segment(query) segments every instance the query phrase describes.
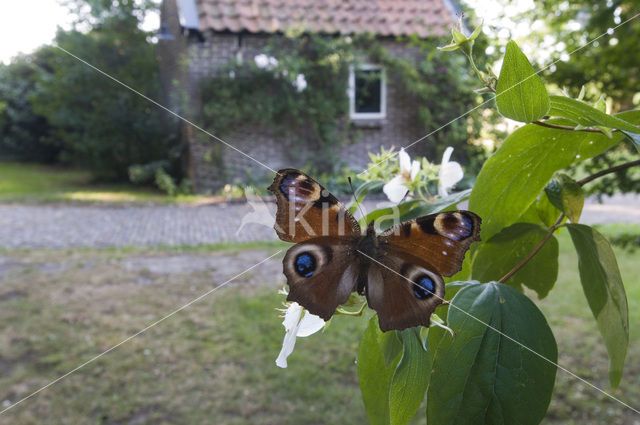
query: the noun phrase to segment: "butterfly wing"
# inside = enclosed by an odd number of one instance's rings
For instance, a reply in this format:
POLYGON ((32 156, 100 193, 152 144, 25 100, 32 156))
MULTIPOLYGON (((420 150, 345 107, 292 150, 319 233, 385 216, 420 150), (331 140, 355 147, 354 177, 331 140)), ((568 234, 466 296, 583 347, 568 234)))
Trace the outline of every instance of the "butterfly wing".
POLYGON ((313 314, 317 315, 328 321, 338 306, 346 302, 350 294, 355 290, 360 264, 354 250, 354 242, 347 238, 341 239, 333 237, 320 237, 295 245, 287 251, 283 261, 283 270, 290 289, 287 300, 297 302, 313 314))
POLYGON ((399 330, 420 325, 428 327, 430 323, 430 316, 439 305, 443 303, 445 289, 444 282, 440 276, 428 268, 424 261, 409 254, 404 253, 395 255, 386 255, 369 264, 367 275, 366 295, 369 306, 378 312, 379 324, 382 331, 399 330))
POLYGON ((379 235, 379 243, 389 255, 402 255, 406 253, 423 260, 427 268, 442 276, 451 276, 461 269, 465 254, 471 244, 479 239, 481 218, 472 212, 460 210, 461 211, 444 212, 421 217, 395 225, 379 235))
POLYGON ((369 305, 378 312, 380 328, 384 331, 393 329, 400 330, 418 325, 429 326, 431 315, 444 299, 445 286, 441 276, 451 276, 461 269, 465 254, 472 242, 479 240, 481 218, 475 214, 468 211, 456 211, 435 214, 417 218, 394 226, 378 236, 379 252, 376 261, 371 260, 368 268, 366 293, 369 305))
POLYGON ((355 219, 336 198, 317 182, 299 170, 293 169, 284 169, 279 171, 269 189, 275 195, 277 203, 276 223, 274 227, 280 239, 289 242, 300 242, 321 236, 350 236, 361 235, 360 227, 355 219))

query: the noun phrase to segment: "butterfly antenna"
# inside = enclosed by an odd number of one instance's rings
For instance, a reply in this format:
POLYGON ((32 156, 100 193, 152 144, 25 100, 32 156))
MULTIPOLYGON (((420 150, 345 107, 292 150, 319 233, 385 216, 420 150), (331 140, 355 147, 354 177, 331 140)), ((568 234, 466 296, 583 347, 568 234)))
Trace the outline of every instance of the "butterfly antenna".
POLYGON ((361 205, 356 196, 355 191, 353 187, 351 178, 349 175, 348 180, 349 184, 351 189, 354 200, 355 203, 360 211, 362 218, 365 218, 366 216, 363 209, 362 209, 361 205))

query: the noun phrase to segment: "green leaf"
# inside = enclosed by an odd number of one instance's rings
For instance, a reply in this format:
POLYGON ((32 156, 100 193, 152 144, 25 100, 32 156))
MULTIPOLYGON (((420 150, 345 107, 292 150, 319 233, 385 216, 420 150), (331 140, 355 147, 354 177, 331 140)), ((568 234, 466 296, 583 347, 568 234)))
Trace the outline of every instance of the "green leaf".
POLYGON ((442 211, 451 206, 456 205, 469 197, 471 193, 471 188, 463 191, 455 193, 443 198, 438 199, 432 202, 422 204, 410 210, 405 214, 400 218, 404 221, 442 211))
POLYGON ((451 283, 457 281, 464 280, 468 280, 471 274, 471 269, 472 259, 475 251, 469 251, 465 256, 461 269, 457 273, 452 276, 448 277, 443 277, 445 283, 451 283))
POLYGON ((467 37, 462 33, 454 28, 452 28, 452 36, 454 41, 458 44, 460 44, 466 41, 467 41, 467 37))
POLYGON ((577 100, 583 100, 586 94, 586 87, 583 85, 582 84, 580 92, 578 96, 577 100))
MULTIPOLYGON (((473 278, 482 281, 489 281, 499 279, 511 270, 530 254, 537 245, 543 240, 547 233, 546 229, 538 225, 530 223, 517 223, 504 229, 480 246, 473 260, 472 271, 473 278)), ((551 236, 536 255, 510 278, 505 283, 521 291, 523 284, 537 292, 539 298, 544 298, 552 288, 557 279, 559 247, 555 237, 551 236)))
POLYGON ((640 134, 630 132, 622 130, 622 133, 626 135, 634 144, 637 150, 640 152, 640 134))
POLYGON ((469 197, 471 190, 469 189, 464 191, 452 194, 448 196, 429 203, 425 203, 419 200, 411 200, 392 207, 378 209, 368 214, 363 222, 368 223, 375 219, 378 230, 383 231, 400 221, 406 221, 418 217, 442 211, 465 200, 469 197))
POLYGON ((472 41, 476 39, 478 37, 482 30, 483 22, 481 22, 481 24, 477 26, 469 37, 468 40, 472 41))
MULTIPOLYGON (((557 130, 530 124, 519 128, 508 137, 498 151, 486 161, 477 179, 470 197, 469 208, 483 218, 481 237, 486 240, 507 226, 514 223, 536 199, 555 171, 562 169, 574 163, 594 156, 605 151, 619 142, 623 136, 617 132, 611 140, 602 134, 557 130)), ((618 114, 630 122, 640 122, 640 110, 618 114)), ((556 123, 567 123, 561 120, 552 120, 556 123)))
POLYGON ((497 85, 496 101, 499 112, 506 117, 526 123, 534 121, 546 115, 549 109, 549 97, 545 87, 541 80, 536 74, 530 63, 514 41, 507 43, 506 52, 497 85))
POLYGON ((373 316, 370 320, 359 347, 357 365, 358 379, 365 408, 371 425, 390 425, 390 412, 389 399, 391 382, 402 353, 402 345, 395 331, 383 333, 379 328, 377 316, 373 316))
POLYGON ((552 204, 549 199, 546 193, 542 193, 533 205, 534 206, 539 218, 543 224, 547 227, 551 227, 556 221, 562 212, 552 204))
POLYGON ((424 399, 430 376, 431 367, 430 354, 423 344, 420 335, 420 328, 410 328, 398 333, 403 344, 403 354, 392 379, 389 395, 390 415, 390 424, 395 425, 405 425, 412 419, 424 399))
MULTIPOLYGON (((431 362, 433 362, 437 348, 440 342, 443 341, 443 336, 448 332, 444 329, 440 327, 435 327, 431 326, 428 331, 428 340, 431 362)), ((458 280, 446 284, 445 295, 445 300, 450 301, 461 290, 467 286, 480 283, 476 281, 466 281, 458 280)), ((440 317, 446 317, 448 313, 449 304, 443 304, 435 310, 440 317)))
POLYGON ((352 213, 358 208, 358 204, 362 202, 368 193, 379 190, 384 186, 385 182, 381 181, 369 181, 364 183, 355 190, 354 196, 357 201, 352 203, 347 209, 352 213))
POLYGON ((439 425, 458 424, 539 424, 546 413, 555 381, 556 367, 552 362, 557 362, 557 347, 552 333, 544 317, 532 301, 519 292, 508 286, 494 282, 486 284, 477 284, 466 287, 456 294, 449 309, 447 324, 457 332, 455 339, 444 334, 435 354, 427 398, 427 423, 439 425), (550 361, 544 360, 536 352, 550 361))
POLYGON ((560 215, 561 211, 551 204, 545 192, 543 192, 515 221, 519 223, 531 223, 541 225, 545 227, 549 227, 554 224, 557 219, 560 215))
POLYGON ((562 211, 574 223, 578 222, 584 205, 584 193, 581 186, 570 177, 563 173, 557 173, 545 187, 545 192, 551 204, 562 211))
POLYGON ((609 243, 604 236, 589 226, 578 224, 567 224, 568 228, 579 258, 579 269, 583 290, 602 336, 610 359, 609 370, 610 385, 615 388, 619 385, 621 378, 629 340, 628 319, 628 309, 626 295, 614 253, 609 243))
POLYGON ((373 211, 367 214, 366 218, 363 222, 367 224, 372 221, 376 221, 376 224, 381 231, 397 223, 401 218, 405 214, 411 209, 421 204, 421 201, 416 199, 404 202, 392 207, 382 208, 373 211))
POLYGON ((561 117, 570 120, 574 125, 578 124, 584 127, 595 127, 600 126, 627 131, 633 133, 640 133, 640 128, 625 120, 618 116, 609 115, 581 101, 564 96, 551 95, 550 98, 551 109, 549 111, 549 116, 561 117))
POLYGON ((606 100, 604 96, 605 95, 601 95, 594 105, 595 109, 596 109, 604 113, 606 113, 606 108, 607 108, 606 104, 606 100))
POLYGON ((444 51, 454 51, 459 49, 460 47, 459 45, 454 42, 456 41, 444 46, 438 46, 437 49, 444 51))

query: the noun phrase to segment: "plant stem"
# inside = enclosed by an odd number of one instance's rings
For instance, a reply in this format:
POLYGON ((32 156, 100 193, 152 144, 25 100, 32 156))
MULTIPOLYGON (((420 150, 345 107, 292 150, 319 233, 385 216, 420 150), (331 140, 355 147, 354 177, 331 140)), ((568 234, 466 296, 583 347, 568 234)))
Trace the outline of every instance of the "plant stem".
POLYGON ((527 263, 540 251, 547 241, 552 235, 562 221, 564 217, 564 213, 561 214, 553 225, 549 229, 547 233, 541 241, 523 260, 500 279, 499 278, 498 282, 503 283, 512 276, 527 263))
POLYGON ((640 165, 640 160, 635 160, 606 169, 589 176, 577 182, 580 186, 590 182, 595 179, 605 175, 610 174, 622 170, 638 165, 640 165))
MULTIPOLYGON (((560 225, 565 216, 563 212, 549 229, 547 233, 538 245, 517 265, 501 278, 498 282, 503 283, 511 277, 535 256, 542 248, 551 236, 560 225)), ((626 169, 640 164, 640 160, 635 160, 609 168, 593 174, 576 182, 581 186, 582 186, 602 176, 626 169)))
POLYGON ((467 56, 471 66, 475 73, 478 77, 489 90, 494 93, 496 92, 495 88, 493 87, 492 86, 489 80, 485 80, 484 76, 480 70, 477 67, 473 58, 473 56, 470 52, 468 55, 465 51, 465 56, 467 56))
POLYGON ((357 311, 351 311, 345 310, 339 307, 336 311, 337 313, 348 316, 353 316, 358 317, 362 315, 367 304, 366 300, 357 311))

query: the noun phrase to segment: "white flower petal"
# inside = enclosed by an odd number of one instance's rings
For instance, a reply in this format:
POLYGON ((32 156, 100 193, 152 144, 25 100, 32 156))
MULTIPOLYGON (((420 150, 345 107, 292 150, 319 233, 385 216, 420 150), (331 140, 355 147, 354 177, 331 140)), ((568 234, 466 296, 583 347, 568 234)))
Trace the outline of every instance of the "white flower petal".
POLYGON ((292 353, 295 346, 296 338, 295 333, 297 329, 287 330, 285 334, 282 347, 280 352, 276 360, 276 364, 278 367, 285 368, 287 367, 287 357, 292 353))
POLYGON ((285 327, 286 331, 290 331, 298 326, 303 312, 303 307, 296 302, 292 302, 287 308, 283 322, 283 326, 285 327))
POLYGON ((440 177, 438 189, 438 193, 440 197, 444 197, 448 196, 448 190, 452 187, 459 181, 463 178, 463 172, 461 166, 457 162, 453 161, 446 164, 446 166, 440 169, 440 177))
POLYGON ((325 321, 318 316, 305 311, 305 313, 302 319, 299 324, 299 327, 297 333, 297 337, 306 337, 315 333, 321 330, 325 325, 325 321))
POLYGON ((448 192, 446 187, 443 185, 439 184, 438 187, 438 195, 442 198, 448 196, 448 192))
POLYGON ((411 181, 413 181, 416 177, 420 170, 420 162, 416 160, 414 160, 411 165, 411 171, 410 173, 411 177, 411 181))
POLYGON ((305 76, 302 74, 297 74, 296 79, 293 84, 296 88, 298 92, 302 92, 307 86, 307 82, 305 76))
POLYGON ((254 61, 257 67, 262 69, 268 66, 269 62, 269 58, 264 54, 259 54, 254 57, 254 61))
POLYGON ((441 164, 443 166, 447 163, 448 163, 454 149, 454 148, 450 146, 446 148, 443 154, 443 156, 441 164))
POLYGON ((440 170, 440 184, 441 184, 447 187, 452 187, 463 178, 464 174, 462 168, 459 163, 452 161, 443 166, 440 170))
POLYGON ((408 191, 408 188, 403 184, 404 180, 402 175, 398 175, 390 181, 383 186, 383 191, 391 202, 398 203, 404 198, 408 191))
POLYGON ((398 155, 399 159, 399 163, 400 173, 407 172, 408 174, 411 170, 411 161, 410 156, 403 150, 405 149, 401 149, 398 155))
POLYGON ((286 331, 281 350, 276 360, 277 367, 287 368, 287 357, 293 352, 297 337, 306 337, 320 330, 324 327, 325 323, 320 317, 311 314, 296 302, 292 302, 287 308, 283 322, 286 331))
POLYGON ((453 151, 453 147, 448 146, 445 150, 439 172, 439 177, 438 194, 442 197, 448 196, 448 189, 452 187, 463 178, 463 172, 460 164, 454 161, 449 161, 453 151))

